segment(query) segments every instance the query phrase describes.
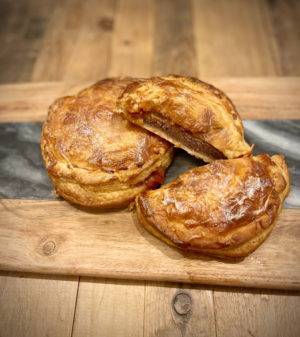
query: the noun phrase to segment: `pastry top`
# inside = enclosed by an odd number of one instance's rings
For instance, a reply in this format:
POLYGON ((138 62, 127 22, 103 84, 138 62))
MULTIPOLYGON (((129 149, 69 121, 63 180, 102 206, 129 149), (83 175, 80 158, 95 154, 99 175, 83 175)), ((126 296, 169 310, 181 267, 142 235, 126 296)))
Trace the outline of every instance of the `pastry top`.
POLYGON ((148 79, 139 80, 129 85, 119 99, 118 104, 119 109, 131 120, 135 119, 137 123, 142 125, 142 115, 148 113, 156 113, 167 119, 169 123, 179 126, 191 133, 196 137, 200 137, 220 151, 228 158, 236 158, 251 153, 251 147, 245 142, 243 126, 240 118, 232 102, 223 92, 211 85, 194 78, 184 77, 171 75, 164 77, 155 77, 148 79))
POLYGON ((116 100, 128 84, 132 83, 133 79, 127 78, 102 80, 82 91, 78 95, 59 98, 50 106, 47 119, 43 127, 41 145, 46 167, 51 175, 74 179, 83 184, 95 184, 117 178, 122 181, 126 181, 130 177, 138 174, 155 162, 170 149, 171 145, 158 137, 130 123, 120 114, 116 112, 116 100))
POLYGON ((254 237, 273 223, 281 208, 283 201, 289 190, 289 176, 287 167, 282 156, 278 155, 271 156, 265 155, 258 156, 216 161, 211 164, 189 170, 170 183, 157 190, 145 192, 137 199, 137 203, 148 223, 156 228, 174 243, 188 249, 200 250, 205 248, 214 249, 219 249, 241 245, 254 237))

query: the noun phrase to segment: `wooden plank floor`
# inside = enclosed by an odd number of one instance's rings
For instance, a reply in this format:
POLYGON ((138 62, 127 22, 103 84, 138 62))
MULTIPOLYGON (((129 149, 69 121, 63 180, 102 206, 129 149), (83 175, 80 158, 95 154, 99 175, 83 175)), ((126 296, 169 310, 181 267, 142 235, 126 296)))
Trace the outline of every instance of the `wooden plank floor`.
MULTIPOLYGON (((283 1, 251 0, 152 0, 64 0, 21 0, 17 1, 0 0, 0 83, 11 83, 33 81, 66 81, 70 82, 95 80, 105 76, 124 75, 145 76, 162 73, 177 73, 209 77, 300 76, 300 49, 299 40, 300 2, 296 0, 283 1)), ((0 336, 157 336, 298 336, 300 329, 300 294, 261 290, 257 291, 191 286, 182 284, 142 283, 72 278, 58 279, 2 273, 0 277, 0 336)))

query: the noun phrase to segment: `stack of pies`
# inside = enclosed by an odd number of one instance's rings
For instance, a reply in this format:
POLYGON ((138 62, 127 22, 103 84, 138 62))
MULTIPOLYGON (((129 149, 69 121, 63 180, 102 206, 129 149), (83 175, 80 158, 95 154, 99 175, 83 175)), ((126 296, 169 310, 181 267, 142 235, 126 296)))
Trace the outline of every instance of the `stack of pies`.
POLYGON ((230 99, 220 90, 195 78, 173 76, 155 77, 147 79, 119 78, 103 80, 73 96, 69 96, 58 99, 50 106, 47 120, 44 124, 41 141, 42 152, 46 167, 58 194, 70 202, 89 207, 106 208, 126 206, 135 199, 136 211, 141 224, 151 233, 167 243, 181 249, 225 258, 246 256, 257 248, 271 232, 290 187, 288 169, 282 155, 252 155, 252 147, 246 143, 241 119, 230 99), (171 163, 174 145, 209 164, 189 170, 170 183, 158 188, 163 182, 165 171, 171 163))

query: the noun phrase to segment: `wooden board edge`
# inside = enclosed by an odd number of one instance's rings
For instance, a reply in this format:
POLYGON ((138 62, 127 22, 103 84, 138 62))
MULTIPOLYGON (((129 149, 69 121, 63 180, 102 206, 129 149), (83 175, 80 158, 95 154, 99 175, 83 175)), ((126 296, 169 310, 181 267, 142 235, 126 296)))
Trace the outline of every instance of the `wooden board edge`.
MULTIPOLYGON (((243 119, 251 119, 255 120, 268 119, 300 119, 300 115, 299 110, 300 102, 298 93, 300 88, 300 77, 247 77, 243 78, 231 77, 228 78, 224 77, 215 78, 200 78, 203 80, 213 84, 226 92, 236 105, 243 119)), ((4 84, 0 85, 0 123, 11 122, 41 122, 45 120, 47 113, 48 106, 57 98, 63 96, 77 93, 78 91, 92 83, 91 81, 77 82, 60 82, 44 82, 9 84, 4 84)))
POLYGON ((300 280, 296 282, 288 279, 281 279, 271 283, 264 280, 254 282, 246 277, 240 280, 227 278, 222 279, 218 278, 214 280, 212 275, 200 277, 196 276, 191 277, 187 274, 180 275, 164 274, 157 274, 157 276, 149 276, 135 271, 131 273, 127 270, 125 274, 121 271, 107 270, 102 270, 100 273, 81 270, 81 271, 68 270, 66 267, 64 271, 57 269, 49 269, 42 266, 36 266, 36 269, 17 266, 13 269, 11 265, 5 265, 0 262, 0 270, 20 273, 24 273, 48 275, 71 276, 99 278, 104 279, 112 279, 140 281, 168 282, 171 283, 184 283, 197 285, 201 285, 233 287, 241 287, 245 288, 283 290, 296 291, 300 291, 300 280))

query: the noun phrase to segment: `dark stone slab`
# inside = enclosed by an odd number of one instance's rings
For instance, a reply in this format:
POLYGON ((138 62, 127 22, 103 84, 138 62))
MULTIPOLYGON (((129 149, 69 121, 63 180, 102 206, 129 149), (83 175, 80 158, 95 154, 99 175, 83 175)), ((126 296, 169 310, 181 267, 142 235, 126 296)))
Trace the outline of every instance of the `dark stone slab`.
MULTIPOLYGON (((5 123, 0 125, 0 197, 5 198, 38 199, 56 199, 52 186, 43 165, 39 145, 40 139, 41 123, 5 123)), ((265 153, 273 154, 280 153, 285 155, 290 171, 292 179, 292 189, 290 194, 286 201, 286 207, 300 207, 300 120, 294 121, 271 121, 245 121, 246 137, 249 143, 255 143, 254 154, 265 153)), ((177 150, 173 163, 167 173, 167 182, 172 180, 181 173, 192 167, 205 164, 200 160, 195 159, 181 150, 177 150)))
POLYGON ((250 144, 255 144, 254 150, 254 154, 264 153, 275 154, 283 154, 288 165, 291 178, 291 190, 285 202, 285 207, 295 208, 300 207, 300 120, 291 121, 265 120, 267 121, 246 121, 244 122, 246 133, 246 138, 250 144))
POLYGON ((41 123, 5 123, 0 125, 0 197, 5 198, 38 199, 52 199, 56 198, 53 192, 51 183, 44 168, 39 145, 40 141, 41 123))

